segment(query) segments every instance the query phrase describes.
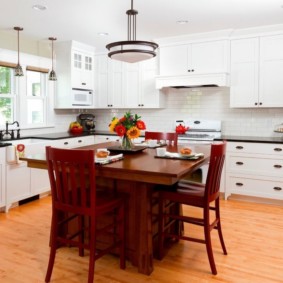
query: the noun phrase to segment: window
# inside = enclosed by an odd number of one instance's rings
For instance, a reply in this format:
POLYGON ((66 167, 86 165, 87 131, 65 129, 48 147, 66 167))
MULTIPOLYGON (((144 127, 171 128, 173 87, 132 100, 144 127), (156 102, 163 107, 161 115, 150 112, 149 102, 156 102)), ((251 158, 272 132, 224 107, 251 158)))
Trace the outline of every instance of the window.
POLYGON ((42 73, 37 71, 27 70, 27 96, 26 101, 27 109, 27 114, 26 121, 28 125, 37 125, 44 124, 46 120, 46 108, 45 110, 46 102, 46 87, 47 73, 42 73))
POLYGON ((15 102, 16 98, 15 91, 15 86, 14 81, 15 83, 13 72, 14 69, 9 67, 0 66, 0 125, 4 125, 6 121, 12 122, 14 120, 15 102))

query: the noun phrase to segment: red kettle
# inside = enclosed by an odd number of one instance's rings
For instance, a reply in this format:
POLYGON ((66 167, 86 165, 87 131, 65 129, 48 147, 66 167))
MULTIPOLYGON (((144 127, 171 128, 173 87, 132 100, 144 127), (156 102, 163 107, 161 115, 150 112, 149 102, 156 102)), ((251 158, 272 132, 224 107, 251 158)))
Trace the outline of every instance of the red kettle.
POLYGON ((181 124, 178 125, 178 127, 177 125, 175 130, 177 134, 185 134, 185 133, 189 128, 184 126, 181 124))

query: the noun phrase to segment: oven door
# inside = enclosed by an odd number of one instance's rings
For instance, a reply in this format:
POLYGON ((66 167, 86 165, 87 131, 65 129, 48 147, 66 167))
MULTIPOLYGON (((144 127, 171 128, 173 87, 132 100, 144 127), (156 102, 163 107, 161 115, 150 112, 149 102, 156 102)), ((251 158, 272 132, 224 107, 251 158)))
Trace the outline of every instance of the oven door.
MULTIPOLYGON (((178 139, 178 144, 182 146, 182 145, 187 146, 192 149, 193 152, 198 153, 203 153, 206 155, 210 155, 212 141, 206 141, 186 140, 182 140, 178 139)), ((192 182, 200 183, 205 184, 207 176, 209 164, 209 160, 208 162, 202 165, 202 166, 186 176, 182 179, 192 182)))

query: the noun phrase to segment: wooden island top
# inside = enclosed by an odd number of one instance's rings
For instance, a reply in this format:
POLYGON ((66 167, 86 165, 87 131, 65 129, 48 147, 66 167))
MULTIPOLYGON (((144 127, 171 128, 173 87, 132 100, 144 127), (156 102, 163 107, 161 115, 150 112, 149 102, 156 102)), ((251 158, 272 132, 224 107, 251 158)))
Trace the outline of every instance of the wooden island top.
MULTIPOLYGON (((147 148, 139 152, 131 153, 124 153, 124 159, 108 164, 96 166, 96 174, 98 181, 113 185, 114 181, 118 190, 129 195, 126 211, 127 211, 126 220, 126 243, 127 241, 126 253, 127 257, 133 265, 137 266, 140 273, 149 275, 153 270, 153 257, 157 239, 153 237, 157 231, 152 222, 152 196, 157 185, 173 185, 186 175, 199 167, 208 160, 209 156, 205 156, 195 160, 185 160, 156 158, 156 149, 152 148, 147 148)), ((19 159, 27 162, 28 166, 32 168, 47 169, 47 165, 44 152, 32 155, 28 155, 19 159)), ((88 149, 107 148, 117 144, 117 142, 108 142, 81 147, 75 149, 88 149)), ((178 147, 167 146, 167 151, 177 152, 178 147)), ((118 154, 113 152, 111 154, 118 154)))

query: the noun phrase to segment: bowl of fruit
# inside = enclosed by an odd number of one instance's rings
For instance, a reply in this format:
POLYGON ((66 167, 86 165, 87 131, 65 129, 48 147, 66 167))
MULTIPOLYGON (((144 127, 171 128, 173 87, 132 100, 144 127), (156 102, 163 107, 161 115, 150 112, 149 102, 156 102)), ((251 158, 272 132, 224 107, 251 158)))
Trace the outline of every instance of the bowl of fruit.
POLYGON ((69 128, 69 132, 73 134, 79 134, 83 132, 83 128, 80 123, 75 121, 76 122, 71 122, 69 128))

